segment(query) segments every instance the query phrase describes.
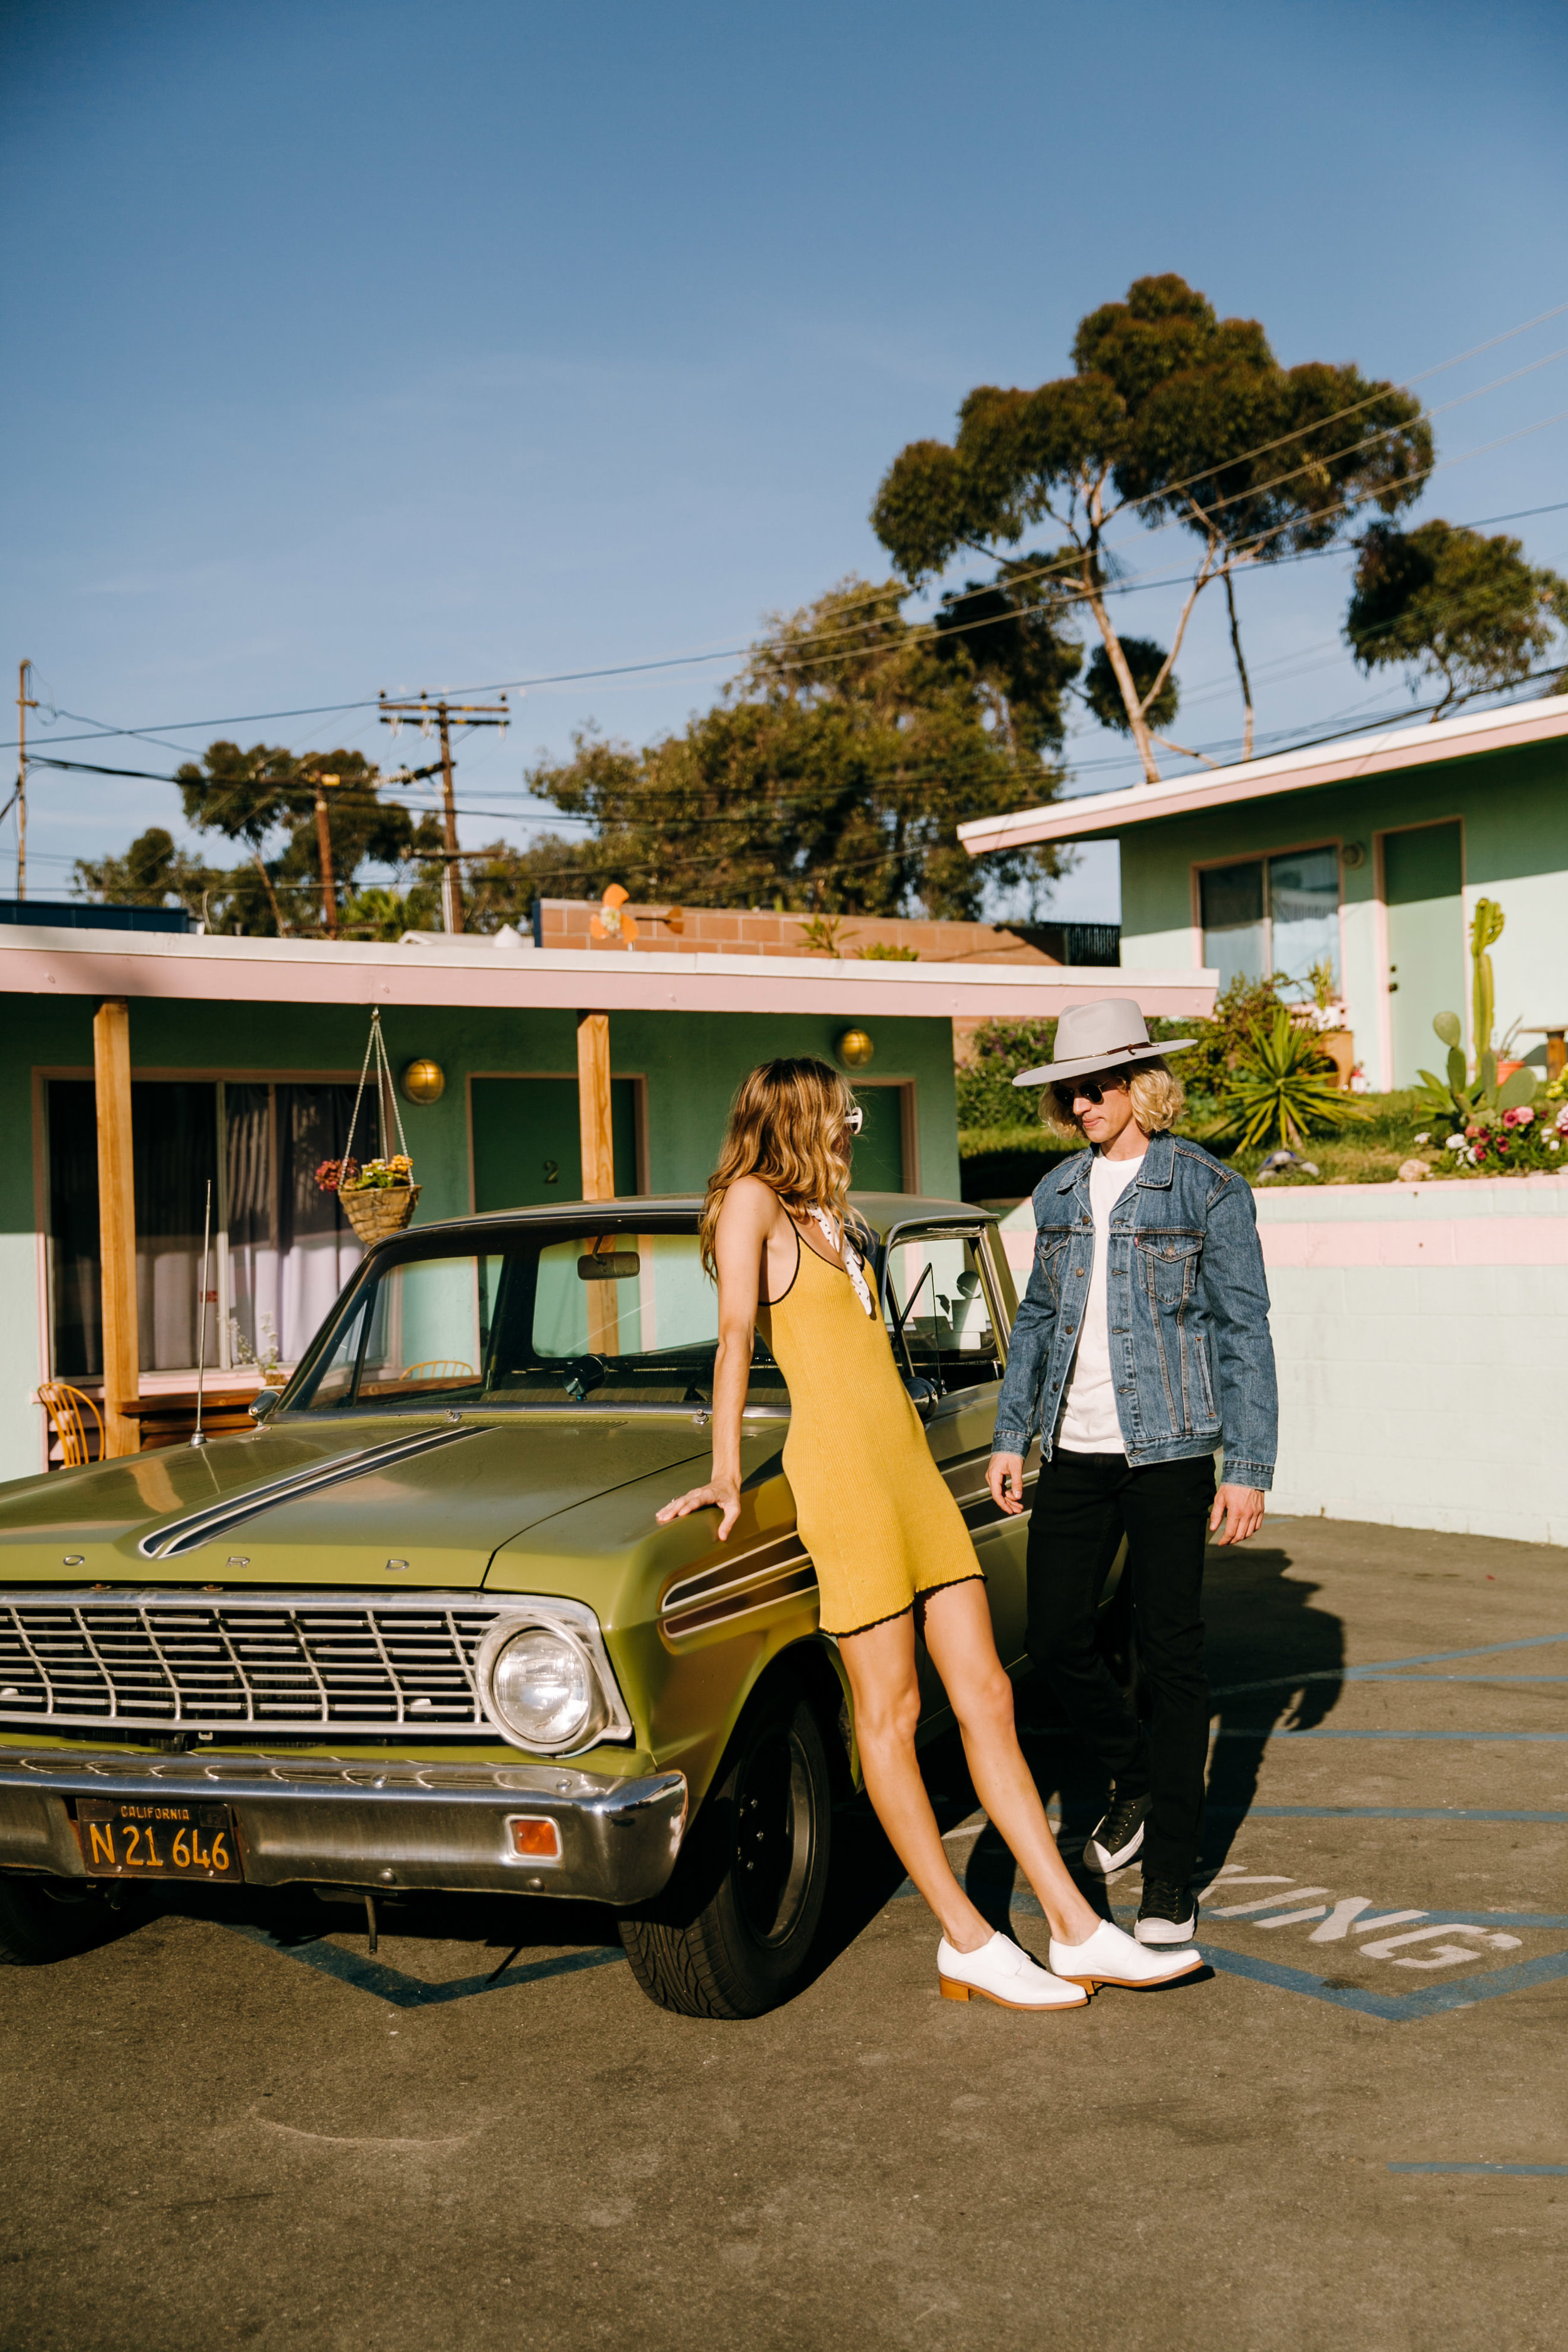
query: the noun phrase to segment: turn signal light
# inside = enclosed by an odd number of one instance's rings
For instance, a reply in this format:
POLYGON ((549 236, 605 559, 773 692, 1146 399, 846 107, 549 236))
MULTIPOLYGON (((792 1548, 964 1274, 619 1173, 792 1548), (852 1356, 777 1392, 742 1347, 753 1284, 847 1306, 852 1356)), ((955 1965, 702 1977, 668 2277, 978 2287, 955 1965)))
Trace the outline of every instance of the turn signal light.
POLYGON ((559 1861, 562 1853, 562 1843, 558 1823, 552 1817, 510 1817, 508 1824, 514 1852, 518 1856, 534 1860, 559 1861))

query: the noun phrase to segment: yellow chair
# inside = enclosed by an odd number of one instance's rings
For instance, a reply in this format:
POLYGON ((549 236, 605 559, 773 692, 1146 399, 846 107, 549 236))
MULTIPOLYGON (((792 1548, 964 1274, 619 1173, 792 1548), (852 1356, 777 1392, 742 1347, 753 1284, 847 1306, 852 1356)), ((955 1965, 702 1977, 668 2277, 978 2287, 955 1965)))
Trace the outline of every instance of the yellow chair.
POLYGON ((429 1360, 405 1368, 401 1376, 404 1381, 471 1379, 475 1376, 471 1365, 459 1360, 429 1360))
POLYGON ((99 1408, 91 1397, 64 1382, 49 1381, 40 1385, 37 1396, 48 1413, 61 1449, 63 1466, 79 1466, 104 1457, 104 1426, 99 1408), (90 1415, 96 1434, 96 1451, 83 1413, 90 1415))

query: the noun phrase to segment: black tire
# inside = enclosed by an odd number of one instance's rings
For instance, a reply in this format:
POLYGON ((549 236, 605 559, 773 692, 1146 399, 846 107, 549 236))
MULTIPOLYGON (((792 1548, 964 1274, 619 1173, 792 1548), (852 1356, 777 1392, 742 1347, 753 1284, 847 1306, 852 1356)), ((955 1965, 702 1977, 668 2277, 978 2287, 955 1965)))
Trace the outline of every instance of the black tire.
POLYGON ((99 1888, 71 1881, 0 1876, 0 1965, 40 1965, 70 1957, 90 1948, 110 1932, 114 1915, 99 1888))
POLYGON ((678 2014, 731 2021, 759 2016, 788 2000, 807 1971, 826 1892, 831 1854, 832 1783, 826 1746, 816 1716, 795 1676, 780 1675, 758 1693, 742 1718, 715 1784, 688 1835, 670 1884, 660 1896, 619 1918, 620 1936, 637 1982, 655 2003, 678 2014))

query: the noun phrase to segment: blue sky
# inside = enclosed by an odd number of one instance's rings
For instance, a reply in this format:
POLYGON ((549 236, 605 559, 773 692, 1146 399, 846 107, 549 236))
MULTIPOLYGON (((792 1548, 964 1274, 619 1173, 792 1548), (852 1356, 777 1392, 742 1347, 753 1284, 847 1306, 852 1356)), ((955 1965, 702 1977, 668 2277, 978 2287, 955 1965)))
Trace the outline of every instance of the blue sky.
MULTIPOLYGON (((1566 302, 1568 17, 1558 5, 535 5, 535 0, 12 1, 2 25, 5 488, 0 658, 36 660, 51 709, 161 736, 62 754, 154 770, 216 735, 395 754, 371 714, 261 717, 404 691, 716 656, 690 666, 532 687, 511 732, 463 749, 464 840, 526 832, 523 763, 587 723, 641 740, 710 700, 763 615, 886 567, 865 518, 885 465, 908 438, 946 434, 969 387, 1063 373, 1077 319, 1146 271, 1179 269, 1226 310, 1261 318, 1282 360, 1347 359, 1404 381, 1566 302)), ((1445 462, 1420 512, 1470 521, 1568 499, 1567 312, 1425 381, 1445 462)), ((1241 601, 1263 735, 1282 740, 1402 704, 1396 682, 1362 680, 1337 643, 1348 564, 1338 558, 1247 579, 1241 601)), ((39 773, 29 793, 29 893, 65 888, 73 858, 118 847, 178 806, 169 786, 39 773)), ((1231 753, 1239 719, 1218 611, 1201 612, 1184 656, 1182 740, 1231 753)), ((1058 891, 1059 912, 1115 916, 1114 853, 1094 853, 1058 891)), ((1132 780, 1124 743, 1086 724, 1070 744, 1079 788, 1132 780)), ((1568 510, 1517 523, 1533 557, 1568 569, 1568 510)), ((1169 591, 1126 597, 1122 625, 1156 636, 1172 625, 1169 591)), ((1151 579, 1173 566, 1170 533, 1125 551, 1151 579)), ((15 876, 9 819, 0 844, 0 889, 15 876)), ((37 740, 84 731, 41 712, 37 740)))

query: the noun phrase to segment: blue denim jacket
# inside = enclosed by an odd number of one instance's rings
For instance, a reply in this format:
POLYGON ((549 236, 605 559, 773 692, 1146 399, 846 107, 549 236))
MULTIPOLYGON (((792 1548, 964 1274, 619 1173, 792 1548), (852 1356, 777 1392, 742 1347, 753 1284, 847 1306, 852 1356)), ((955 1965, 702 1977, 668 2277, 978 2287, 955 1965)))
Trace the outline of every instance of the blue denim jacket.
MULTIPOLYGON (((1263 1490, 1271 1486, 1277 1443, 1278 1403, 1267 1285, 1249 1184, 1196 1144, 1163 1132, 1152 1136, 1136 1177, 1113 1206, 1109 1223, 1108 1323, 1120 1420, 1128 1460, 1133 1466, 1209 1454, 1224 1444, 1226 1481, 1263 1490)), ((1094 1240, 1089 1179, 1093 1153, 1085 1150, 1045 1178, 1033 1195, 1037 1230, 1033 1269, 1016 1320, 996 1416, 994 1451, 1022 1454, 1037 1432, 1049 1460, 1092 1272, 1094 1240)))

